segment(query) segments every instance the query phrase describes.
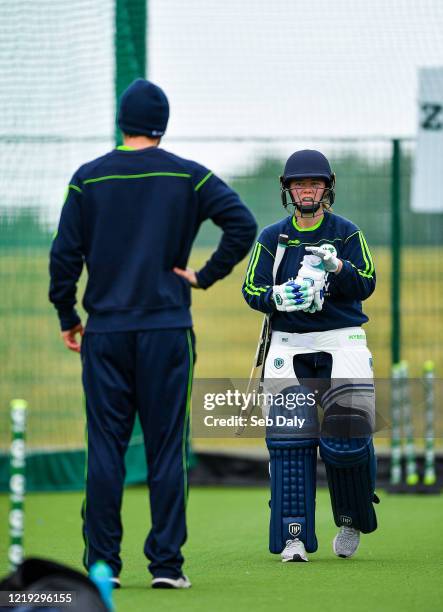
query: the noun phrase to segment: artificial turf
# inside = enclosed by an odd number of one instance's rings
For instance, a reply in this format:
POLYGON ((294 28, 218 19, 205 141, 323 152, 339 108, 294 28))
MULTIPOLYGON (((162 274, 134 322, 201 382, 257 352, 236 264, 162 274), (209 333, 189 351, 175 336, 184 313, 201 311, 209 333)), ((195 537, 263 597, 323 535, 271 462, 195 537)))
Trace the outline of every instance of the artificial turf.
MULTIPOLYGON (((379 528, 375 533, 364 536, 356 558, 336 559, 330 547, 337 528, 333 525, 327 490, 319 490, 317 502, 317 521, 318 551, 310 556, 310 562, 284 564, 267 550, 268 506, 268 491, 264 489, 198 488, 191 490, 188 509, 189 540, 184 549, 186 559, 185 571, 193 582, 192 589, 184 591, 159 591, 148 588, 150 582, 142 549, 149 522, 148 498, 145 488, 130 488, 125 493, 123 519, 125 529, 122 551, 124 566, 121 576, 123 587, 114 597, 117 611, 162 610, 175 611, 248 611, 276 609, 318 611, 345 611, 442 610, 443 595, 443 496, 382 496, 378 508, 379 528)), ((26 501, 26 554, 49 557, 79 568, 82 551, 79 511, 82 495, 78 493, 28 494, 26 501)), ((8 497, 0 495, 0 575, 6 574, 7 522, 8 497)))

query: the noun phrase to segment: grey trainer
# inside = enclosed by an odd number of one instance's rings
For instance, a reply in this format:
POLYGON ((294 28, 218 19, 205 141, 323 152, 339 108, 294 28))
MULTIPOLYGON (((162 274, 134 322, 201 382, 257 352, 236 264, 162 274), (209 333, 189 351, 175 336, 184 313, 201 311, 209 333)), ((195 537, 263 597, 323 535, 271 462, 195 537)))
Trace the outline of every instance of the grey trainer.
POLYGON ((335 537, 333 541, 333 550, 336 555, 343 558, 349 558, 355 553, 358 548, 360 540, 360 531, 352 527, 342 526, 339 532, 335 537))

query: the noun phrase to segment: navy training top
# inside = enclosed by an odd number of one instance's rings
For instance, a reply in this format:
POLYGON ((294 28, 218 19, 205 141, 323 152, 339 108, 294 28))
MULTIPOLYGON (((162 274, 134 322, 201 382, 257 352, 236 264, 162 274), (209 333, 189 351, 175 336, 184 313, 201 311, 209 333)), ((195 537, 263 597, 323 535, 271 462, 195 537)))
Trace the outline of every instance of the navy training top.
POLYGON ((376 277, 373 260, 364 236, 360 229, 350 221, 333 213, 325 212, 319 222, 310 228, 299 228, 293 216, 287 217, 276 223, 267 227, 261 232, 252 253, 242 290, 245 299, 252 308, 265 313, 272 313, 271 325, 273 330, 291 333, 317 332, 349 327, 359 326, 368 321, 368 317, 363 313, 361 302, 369 297, 375 289, 376 277), (320 246, 325 243, 334 245, 338 256, 343 262, 343 267, 339 274, 329 273, 326 278, 324 303, 321 312, 307 313, 300 311, 289 313, 277 311, 272 298, 272 285, 280 285, 297 276, 304 255, 312 253, 305 250, 305 246, 320 246), (279 234, 288 234, 289 242, 274 283, 272 273, 279 234))
POLYGON ((125 331, 162 328, 181 328, 192 326, 190 310, 191 285, 172 271, 174 267, 186 268, 194 239, 202 222, 209 218, 223 230, 219 246, 197 275, 199 286, 205 289, 228 274, 248 252, 255 238, 257 227, 253 216, 234 191, 205 167, 193 161, 183 159, 158 147, 136 150, 120 147, 80 167, 71 179, 56 235, 50 253, 50 283, 49 298, 57 310, 62 330, 71 329, 80 322, 75 306, 77 282, 85 262, 88 273, 88 279, 83 301, 84 308, 89 315, 86 330, 92 332, 125 331))

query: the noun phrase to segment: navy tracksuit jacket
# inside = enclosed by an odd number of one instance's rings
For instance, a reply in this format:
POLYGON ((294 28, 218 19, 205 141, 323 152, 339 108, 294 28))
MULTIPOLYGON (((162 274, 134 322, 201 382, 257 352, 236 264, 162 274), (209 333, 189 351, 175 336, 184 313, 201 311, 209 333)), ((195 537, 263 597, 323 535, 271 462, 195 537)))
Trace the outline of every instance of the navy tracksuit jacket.
POLYGON ((75 310, 76 285, 84 264, 89 274, 83 302, 88 318, 81 352, 88 425, 88 447, 86 501, 83 507, 86 569, 99 559, 107 561, 117 577, 121 569, 120 546, 122 531, 120 515, 124 477, 124 456, 137 412, 142 426, 145 441, 151 504, 152 528, 146 540, 145 551, 153 576, 180 577, 183 560, 180 549, 186 538, 185 510, 187 493, 187 443, 194 349, 190 309, 191 289, 188 283, 172 271, 173 267, 185 268, 195 237, 202 222, 209 218, 222 229, 223 235, 215 253, 197 274, 199 286, 205 289, 228 274, 250 249, 256 233, 255 221, 236 193, 205 167, 156 147, 137 150, 121 147, 80 167, 71 180, 50 255, 50 300, 57 310, 62 331, 70 329, 81 322, 75 310))

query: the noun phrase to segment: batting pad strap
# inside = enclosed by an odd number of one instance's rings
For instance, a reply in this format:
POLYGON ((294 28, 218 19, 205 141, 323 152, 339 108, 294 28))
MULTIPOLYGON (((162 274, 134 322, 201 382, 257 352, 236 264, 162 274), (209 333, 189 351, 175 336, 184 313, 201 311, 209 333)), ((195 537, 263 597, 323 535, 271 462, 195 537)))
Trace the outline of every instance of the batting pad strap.
POLYGON ((374 492, 375 487, 376 463, 372 439, 370 436, 363 438, 321 438, 320 443, 320 454, 325 464, 335 523, 338 527, 344 525, 354 527, 364 533, 369 533, 377 529, 377 521, 373 503, 378 501, 374 492))
POLYGON ((317 449, 318 443, 317 439, 300 439, 286 440, 267 438, 266 440, 270 455, 271 497, 270 507, 271 511, 269 547, 271 553, 279 553, 283 550, 288 539, 299 538, 304 544, 307 552, 314 552, 317 548, 317 541, 315 533, 315 504, 317 449))
POLYGON ((345 397, 351 406, 356 404, 355 398, 361 402, 360 397, 367 397, 374 398, 375 394, 374 383, 353 383, 351 384, 345 384, 337 387, 333 387, 324 393, 321 401, 322 407, 325 412, 338 401, 343 400, 345 397))

